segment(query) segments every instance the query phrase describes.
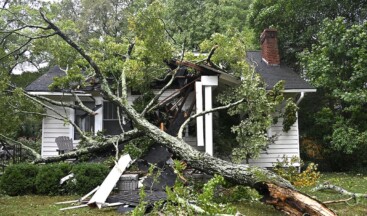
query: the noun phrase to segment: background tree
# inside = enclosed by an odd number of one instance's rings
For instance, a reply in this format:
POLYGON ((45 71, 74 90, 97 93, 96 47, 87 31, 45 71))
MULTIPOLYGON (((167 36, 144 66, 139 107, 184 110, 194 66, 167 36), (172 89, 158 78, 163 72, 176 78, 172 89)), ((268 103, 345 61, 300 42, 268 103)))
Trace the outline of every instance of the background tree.
POLYGON ((333 20, 329 19, 325 20, 320 31, 317 36, 319 40, 317 44, 314 44, 311 50, 303 53, 302 58, 306 71, 306 75, 315 86, 319 88, 324 96, 322 105, 318 111, 313 114, 314 123, 317 128, 327 128, 328 131, 323 130, 324 134, 312 134, 312 130, 310 135, 318 138, 334 152, 340 152, 346 154, 348 159, 353 159, 353 165, 365 166, 367 161, 365 159, 367 155, 366 147, 367 129, 367 108, 366 104, 367 98, 367 91, 366 87, 367 73, 366 69, 367 63, 366 57, 367 55, 367 23, 357 24, 349 23, 347 18, 339 17, 333 20))
POLYGON ((275 1, 270 0, 266 1, 258 0, 254 0, 250 8, 250 12, 248 18, 249 25, 254 29, 255 35, 259 35, 266 28, 272 26, 278 30, 278 38, 281 57, 285 62, 299 71, 299 62, 296 55, 306 49, 310 49, 313 43, 317 43, 318 39, 317 34, 321 26, 322 21, 326 18, 333 19, 339 16, 343 16, 349 23, 357 23, 362 22, 366 19, 367 3, 365 0, 359 0, 355 1, 351 0, 345 0, 341 1, 333 0, 325 0, 321 1, 315 0, 309 0, 305 1, 299 0, 289 1, 285 0, 275 1))

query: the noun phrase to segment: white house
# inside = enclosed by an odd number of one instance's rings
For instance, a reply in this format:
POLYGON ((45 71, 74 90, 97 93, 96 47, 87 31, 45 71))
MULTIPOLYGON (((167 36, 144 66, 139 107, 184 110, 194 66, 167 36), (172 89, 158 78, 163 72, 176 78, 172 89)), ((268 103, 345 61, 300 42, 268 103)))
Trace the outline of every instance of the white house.
MULTIPOLYGON (((168 133, 176 135, 179 127, 188 115, 204 110, 211 109, 213 97, 211 92, 218 86, 234 85, 239 84, 240 80, 233 76, 205 65, 195 65, 188 62, 183 62, 183 68, 178 72, 177 77, 172 87, 166 90, 159 98, 159 105, 173 117, 169 120, 161 118, 157 112, 157 126, 165 124, 168 133), (186 66, 194 69, 198 75, 194 76, 187 74, 186 66)), ((307 92, 317 91, 290 69, 280 63, 277 45, 276 30, 266 29, 261 35, 262 51, 255 51, 247 52, 247 59, 249 63, 255 65, 256 70, 267 84, 266 88, 271 89, 280 79, 285 81, 285 93, 287 97, 293 97, 299 102, 307 92)), ((58 112, 66 115, 84 131, 95 133, 102 130, 107 134, 120 134, 121 130, 117 114, 117 109, 115 105, 104 100, 99 91, 92 86, 82 92, 78 95, 87 106, 96 111, 97 115, 88 117, 83 111, 49 105, 58 112)), ((271 167, 275 161, 284 155, 288 157, 299 156, 299 138, 298 121, 294 124, 288 132, 283 132, 282 119, 279 119, 278 123, 269 129, 268 135, 278 135, 275 143, 269 145, 267 151, 262 153, 260 158, 250 161, 250 163, 261 167, 271 167)), ((55 139, 60 136, 67 136, 73 139, 76 147, 79 141, 79 136, 72 126, 54 118, 44 117, 42 124, 42 158, 58 155, 55 139)), ((212 114, 207 114, 196 119, 195 136, 190 136, 188 128, 183 138, 191 145, 213 156, 213 126, 212 114)), ((66 103, 75 103, 75 99, 71 94, 59 91, 50 91, 48 87, 53 81, 54 77, 64 76, 65 72, 56 66, 25 88, 31 94, 42 95, 49 98, 66 103)), ((127 95, 130 104, 140 95, 129 89, 127 95)), ((124 131, 133 126, 127 119, 122 118, 124 131)), ((47 114, 54 116, 54 111, 47 110, 47 114)), ((159 86, 158 82, 155 86, 159 86)))

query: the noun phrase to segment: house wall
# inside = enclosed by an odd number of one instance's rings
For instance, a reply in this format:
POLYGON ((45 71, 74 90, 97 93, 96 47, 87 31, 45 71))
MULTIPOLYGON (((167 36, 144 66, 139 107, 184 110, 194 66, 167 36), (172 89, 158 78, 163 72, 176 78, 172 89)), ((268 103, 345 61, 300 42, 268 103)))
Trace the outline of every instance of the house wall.
MULTIPOLYGON (((255 165, 259 167, 273 167, 274 163, 278 160, 276 159, 281 160, 284 154, 288 158, 295 156, 299 158, 300 156, 299 143, 299 139, 298 120, 292 125, 291 129, 287 132, 283 132, 283 118, 279 118, 277 124, 274 125, 269 129, 268 134, 272 136, 276 135, 276 139, 274 144, 270 144, 267 150, 262 152, 259 158, 255 159, 252 159, 248 162, 252 165, 255 165)), ((292 165, 299 166, 298 162, 297 164, 292 165)))
MULTIPOLYGON (((45 117, 44 119, 43 117, 42 128, 42 144, 41 153, 42 157, 47 157, 54 156, 58 155, 58 152, 56 151, 58 148, 55 142, 56 137, 62 136, 73 137, 73 133, 72 126, 68 124, 66 124, 62 121, 49 117, 45 117)), ((48 105, 53 108, 58 112, 62 114, 66 114, 72 116, 74 116, 74 110, 68 108, 64 108, 51 105, 48 105)), ((53 111, 49 110, 46 110, 47 114, 51 116, 57 116, 53 111)))
MULTIPOLYGON (((42 123, 42 142, 41 153, 42 157, 49 157, 58 155, 58 152, 56 151, 58 148, 55 142, 55 139, 60 136, 66 136, 74 139, 74 129, 72 125, 68 124, 64 124, 64 122, 50 117, 44 117, 42 123)), ((72 121, 74 121, 75 113, 73 109, 59 107, 52 105, 48 105, 61 114, 67 114, 72 121)), ((102 107, 96 111, 98 113, 95 117, 95 131, 102 130, 103 112, 103 107, 102 107)), ((160 96, 159 101, 161 101, 169 96, 173 94, 177 94, 176 89, 168 89, 160 96)), ((128 98, 129 104, 132 104, 134 100, 140 96, 138 95, 131 95, 131 91, 128 91, 128 98)), ((188 98, 183 109, 187 109, 191 103, 195 95, 191 94, 188 98)), ((66 103, 70 100, 70 103, 74 103, 73 97, 62 97, 64 102, 66 103)), ((59 116, 52 111, 47 109, 47 115, 58 117, 59 116)), ((103 103, 103 98, 99 96, 95 98, 97 104, 103 103)), ((49 98, 59 101, 61 100, 61 96, 49 96, 49 98)), ((73 140, 74 147, 78 146, 79 140, 73 140)), ((82 100, 86 100, 91 101, 90 97, 81 97, 82 100)), ((196 145, 196 138, 191 138, 191 140, 195 140, 196 145)), ((154 90, 154 93, 158 93, 158 90, 154 90)))

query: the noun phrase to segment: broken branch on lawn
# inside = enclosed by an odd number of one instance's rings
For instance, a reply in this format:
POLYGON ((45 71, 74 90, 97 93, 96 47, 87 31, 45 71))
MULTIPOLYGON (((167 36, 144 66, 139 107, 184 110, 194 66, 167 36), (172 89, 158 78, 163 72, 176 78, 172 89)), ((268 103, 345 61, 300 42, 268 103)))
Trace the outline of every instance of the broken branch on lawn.
POLYGON ((357 193, 350 192, 341 187, 328 183, 330 182, 326 182, 324 183, 319 185, 312 189, 312 191, 325 190, 332 190, 344 195, 350 196, 355 199, 360 198, 367 198, 367 194, 357 193))

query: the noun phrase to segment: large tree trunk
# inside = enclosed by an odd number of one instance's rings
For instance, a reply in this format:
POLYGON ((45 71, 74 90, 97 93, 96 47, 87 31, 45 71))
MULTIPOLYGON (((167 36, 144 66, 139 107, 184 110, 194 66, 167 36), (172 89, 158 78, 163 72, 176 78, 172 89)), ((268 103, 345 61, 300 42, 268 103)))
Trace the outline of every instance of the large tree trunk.
POLYGON ((134 109, 128 109, 131 115, 135 116, 135 122, 139 129, 143 130, 145 134, 157 142, 166 146, 174 153, 183 159, 192 167, 209 174, 217 174, 221 175, 231 182, 243 185, 247 185, 255 189, 264 196, 263 201, 267 204, 273 205, 277 209, 285 212, 291 215, 337 215, 320 202, 298 191, 287 181, 269 170, 245 164, 234 164, 211 156, 205 153, 197 151, 181 139, 172 136, 162 131, 158 128, 150 123, 144 118, 137 114, 134 109))
MULTIPOLYGON (((221 175, 230 181, 237 184, 246 185, 256 189, 263 197, 262 201, 267 204, 272 205, 277 209, 291 215, 314 215, 331 216, 336 214, 320 202, 298 191, 286 180, 272 172, 266 169, 244 164, 236 164, 213 157, 205 153, 197 151, 181 139, 172 136, 162 131, 157 127, 149 122, 138 114, 134 109, 128 106, 125 110, 129 112, 129 116, 133 116, 135 125, 141 133, 131 133, 131 137, 138 135, 144 134, 159 143, 165 146, 179 157, 187 162, 192 167, 209 174, 217 174, 221 175)), ((108 143, 98 143, 87 149, 82 149, 75 152, 66 154, 56 157, 40 159, 35 162, 53 162, 68 158, 73 157, 103 148, 109 145, 108 143)), ((128 138, 128 135, 123 138, 128 138)))

